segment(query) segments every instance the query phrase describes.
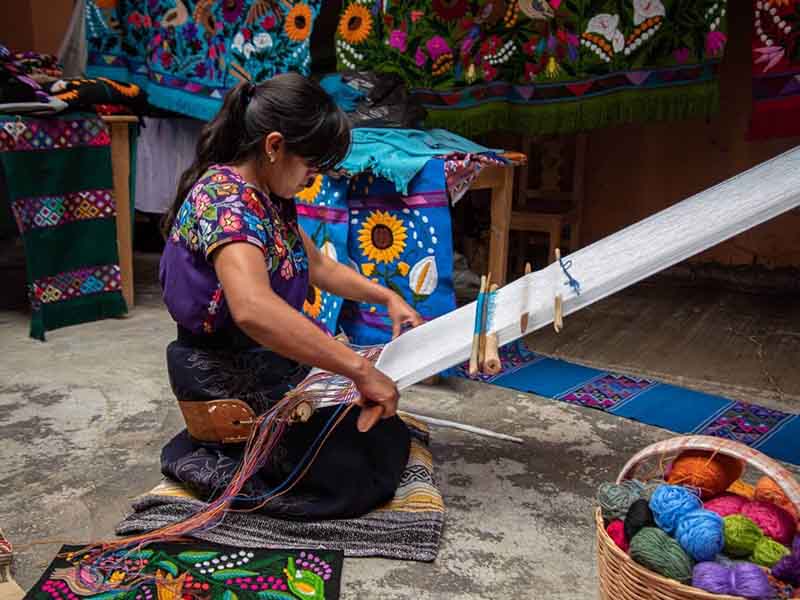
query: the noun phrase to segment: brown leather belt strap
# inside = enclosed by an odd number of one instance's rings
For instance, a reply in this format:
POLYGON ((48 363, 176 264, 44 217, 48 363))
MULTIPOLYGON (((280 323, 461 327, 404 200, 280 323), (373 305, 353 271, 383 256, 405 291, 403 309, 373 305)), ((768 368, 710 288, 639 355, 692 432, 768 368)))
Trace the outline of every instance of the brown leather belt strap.
POLYGON ((243 401, 234 399, 224 399, 207 401, 178 401, 179 405, 184 417, 189 434, 195 439, 202 442, 229 443, 240 443, 248 440, 257 418, 251 407, 243 401))

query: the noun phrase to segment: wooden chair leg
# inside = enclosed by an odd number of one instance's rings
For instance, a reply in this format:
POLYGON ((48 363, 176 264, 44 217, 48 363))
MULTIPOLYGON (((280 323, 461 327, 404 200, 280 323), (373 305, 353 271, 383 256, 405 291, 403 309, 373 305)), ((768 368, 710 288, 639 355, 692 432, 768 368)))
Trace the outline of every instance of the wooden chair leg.
POLYGON ((549 231, 549 263, 555 262, 555 249, 561 247, 562 239, 562 230, 560 223, 551 227, 549 231))

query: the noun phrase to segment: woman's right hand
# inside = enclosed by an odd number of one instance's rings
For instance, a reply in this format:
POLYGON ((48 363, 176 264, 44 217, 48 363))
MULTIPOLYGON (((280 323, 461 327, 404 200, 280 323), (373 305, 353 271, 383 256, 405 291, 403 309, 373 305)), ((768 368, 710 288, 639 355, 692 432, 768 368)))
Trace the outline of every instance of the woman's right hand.
POLYGON ((372 364, 368 364, 363 375, 353 379, 360 394, 359 398, 355 403, 362 408, 357 423, 358 431, 365 432, 372 428, 381 418, 389 418, 396 414, 399 396, 399 392, 394 381, 376 368, 372 364))

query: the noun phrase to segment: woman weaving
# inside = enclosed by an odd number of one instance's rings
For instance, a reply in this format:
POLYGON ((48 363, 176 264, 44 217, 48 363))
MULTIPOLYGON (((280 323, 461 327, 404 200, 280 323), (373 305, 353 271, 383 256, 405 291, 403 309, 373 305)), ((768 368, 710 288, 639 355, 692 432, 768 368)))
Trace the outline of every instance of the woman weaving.
MULTIPOLYGON (((160 275, 164 301, 178 326, 178 338, 167 347, 167 365, 172 388, 179 401, 188 427, 162 450, 162 472, 207 498, 223 490, 236 470, 243 452, 242 422, 265 412, 308 373, 308 364, 352 379, 361 395, 359 411, 350 411, 331 435, 301 481, 289 492, 259 509, 275 516, 304 519, 343 518, 363 514, 393 497, 409 455, 409 433, 395 413, 399 395, 394 383, 351 349, 326 334, 300 313, 310 283, 337 295, 359 301, 385 304, 396 336, 403 326, 416 326, 422 319, 401 297, 322 254, 299 227, 293 197, 319 174, 331 169, 345 157, 351 140, 348 120, 321 87, 297 74, 284 74, 258 85, 241 83, 228 94, 218 115, 203 130, 193 165, 182 175, 173 207, 165 219, 166 246, 161 260, 160 275)), ((331 408, 318 410, 306 423, 292 425, 266 464, 244 487, 241 495, 258 498, 288 478, 327 422, 331 408)))

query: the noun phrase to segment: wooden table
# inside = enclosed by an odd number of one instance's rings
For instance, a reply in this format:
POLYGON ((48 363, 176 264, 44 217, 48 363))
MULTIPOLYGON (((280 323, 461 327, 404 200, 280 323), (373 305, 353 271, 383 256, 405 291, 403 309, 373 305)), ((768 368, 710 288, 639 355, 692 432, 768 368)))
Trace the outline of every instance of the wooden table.
POLYGON ((489 260, 488 270, 492 275, 493 282, 503 286, 506 282, 508 258, 509 236, 513 198, 515 167, 526 164, 527 158, 523 153, 508 152, 502 156, 512 162, 504 166, 486 166, 469 189, 474 190, 482 190, 487 189, 491 191, 491 214, 489 260))
POLYGON ((116 207, 116 218, 117 240, 122 292, 129 311, 134 308, 134 276, 133 272, 132 217, 130 193, 130 125, 137 122, 139 118, 132 116, 111 115, 101 117, 109 126, 110 132, 113 181, 113 189, 116 207))

